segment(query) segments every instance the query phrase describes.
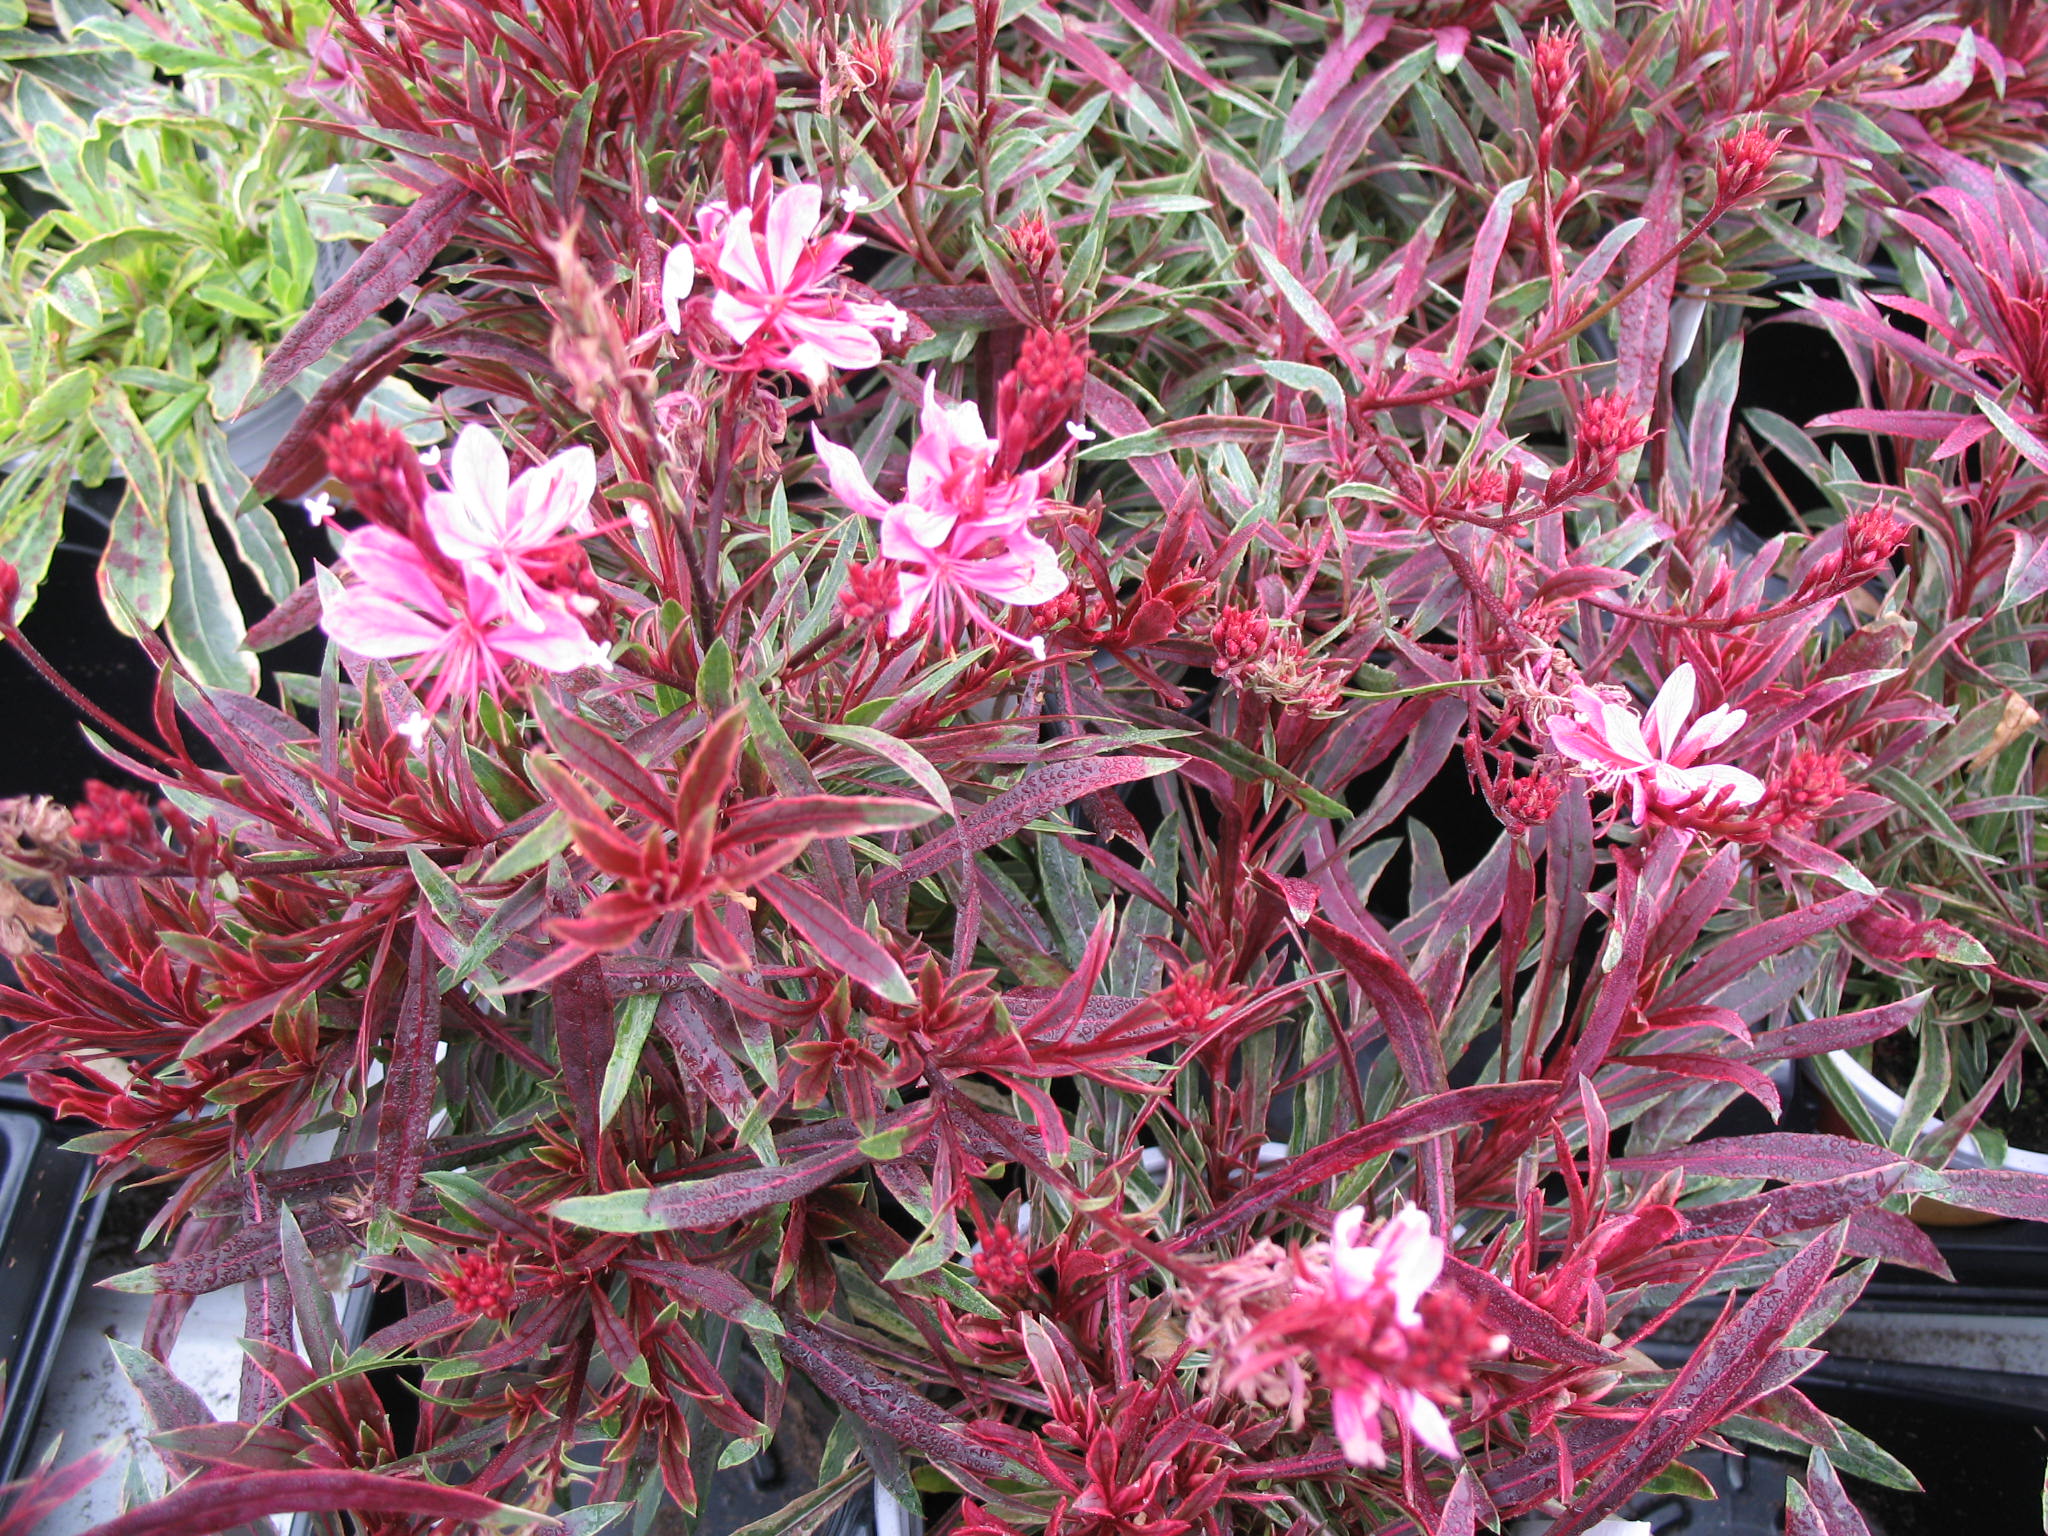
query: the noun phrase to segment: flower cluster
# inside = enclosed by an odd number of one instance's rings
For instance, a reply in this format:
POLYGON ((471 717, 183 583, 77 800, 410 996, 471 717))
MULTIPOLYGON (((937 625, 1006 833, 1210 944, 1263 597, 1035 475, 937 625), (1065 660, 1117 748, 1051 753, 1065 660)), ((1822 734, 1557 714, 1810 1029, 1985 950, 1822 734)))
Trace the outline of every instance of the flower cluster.
POLYGON ((892 503, 877 492, 856 454, 814 429, 812 438, 833 493, 845 506, 880 521, 880 553, 896 567, 898 585, 888 627, 891 638, 901 638, 921 616, 948 642, 968 622, 1042 657, 1043 638, 1021 638, 1000 627, 979 600, 1030 607, 1056 599, 1069 586, 1052 546, 1029 525, 1048 511, 1047 492, 1059 474, 1060 457, 1036 469, 1001 478, 997 473, 998 457, 1017 454, 989 435, 973 402, 940 403, 935 382, 929 379, 903 498, 892 503))
POLYGON ((1457 1403, 1470 1388, 1472 1363, 1501 1353, 1508 1341, 1483 1326, 1464 1297, 1439 1285, 1446 1247, 1421 1211, 1404 1207, 1363 1241, 1365 1211, 1354 1206, 1336 1214, 1330 1237, 1289 1254, 1267 1244, 1213 1270, 1204 1289, 1193 1298, 1192 1337, 1214 1349, 1223 1384, 1248 1400, 1286 1408, 1293 1423, 1301 1424, 1312 1388, 1328 1389, 1335 1431, 1347 1460, 1371 1468, 1387 1464, 1382 1415, 1390 1415, 1403 1432, 1444 1457, 1457 1459, 1462 1453, 1443 1408, 1457 1403))
POLYGON ((1646 714, 1582 685, 1571 692, 1573 715, 1554 718, 1549 725, 1550 740, 1559 753, 1579 764, 1596 786, 1627 802, 1632 822, 1640 827, 1653 813, 1668 819, 1682 812, 1754 806, 1764 798, 1765 786, 1755 776, 1733 765, 1702 763, 1697 760, 1728 742, 1746 723, 1747 711, 1721 706, 1693 720, 1697 690, 1697 676, 1689 661, 1671 671, 1646 714))
POLYGON ((837 274, 846 255, 862 243, 856 235, 823 231, 823 192, 814 184, 798 184, 774 193, 760 205, 707 202, 696 211, 696 235, 671 246, 663 265, 660 296, 668 328, 673 334, 711 338, 698 355, 727 373, 790 370, 821 391, 834 371, 874 367, 883 357, 878 332, 900 341, 908 318, 895 304, 851 298, 837 274), (708 292, 695 292, 700 275, 708 282, 708 292), (692 313, 709 323, 689 326, 692 313))
POLYGON ((420 656, 435 680, 423 706, 427 720, 450 698, 471 707, 482 693, 505 687, 508 667, 519 663, 557 674, 608 665, 608 651, 590 635, 585 621, 597 608, 581 549, 597 481, 592 451, 576 445, 512 477, 508 457, 493 433, 479 426, 464 427, 450 456, 448 488, 429 491, 417 457, 397 432, 372 419, 347 422, 328 433, 328 467, 370 523, 344 535, 340 560, 357 580, 324 596, 323 628, 346 650, 373 660, 420 656))

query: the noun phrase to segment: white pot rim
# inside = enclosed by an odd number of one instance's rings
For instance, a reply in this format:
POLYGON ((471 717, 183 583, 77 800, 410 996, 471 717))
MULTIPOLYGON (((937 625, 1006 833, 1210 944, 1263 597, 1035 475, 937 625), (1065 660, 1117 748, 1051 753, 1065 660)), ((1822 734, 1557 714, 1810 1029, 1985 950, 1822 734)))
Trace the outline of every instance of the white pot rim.
MULTIPOLYGON (((1863 1107, 1888 1130, 1896 1126, 1904 1109, 1904 1100, 1875 1077, 1847 1051, 1837 1050, 1824 1053, 1828 1063, 1849 1085, 1863 1107)), ((1999 1168, 2036 1173, 2048 1173, 2048 1153, 2009 1147, 1999 1168)), ((1973 1134, 1962 1136, 1950 1160, 1950 1167, 1980 1169, 1990 1166, 1973 1134)), ((1920 1129, 1921 1136, 1939 1133, 1945 1122, 1931 1116, 1920 1129)))

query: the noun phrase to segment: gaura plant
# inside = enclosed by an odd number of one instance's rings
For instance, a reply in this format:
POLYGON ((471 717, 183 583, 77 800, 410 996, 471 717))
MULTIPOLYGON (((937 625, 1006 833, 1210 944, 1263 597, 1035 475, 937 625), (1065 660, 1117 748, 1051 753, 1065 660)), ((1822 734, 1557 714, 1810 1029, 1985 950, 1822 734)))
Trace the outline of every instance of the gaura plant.
MULTIPOLYGON (((1903 1208, 1917 1194, 2012 1217, 2048 1215, 2039 1178, 1828 1135, 1721 1133, 1738 1097, 1780 1108, 1772 1066, 1885 1038, 1924 1006, 1855 936, 1883 903, 1866 848, 1952 716, 1897 658, 1929 525, 1903 486, 1843 487, 1750 557, 1729 545, 1744 320, 1797 272, 1863 262, 1914 196, 2026 137, 2025 35, 1806 4, 1262 14, 1089 5, 863 17, 836 9, 461 2, 339 12, 331 94, 351 133, 390 149, 411 203, 266 363, 260 397, 380 314, 256 484, 340 518, 339 557, 264 624, 330 638, 320 675, 281 678, 284 708, 206 683, 169 654, 147 731, 87 711, 112 762, 156 794, 13 807, 8 858, 55 893, 24 919, 5 1066, 28 1069, 108 1168, 162 1187, 164 1257, 117 1282, 155 1297, 147 1347, 122 1356, 156 1419, 166 1492, 99 1533, 211 1531, 289 1510, 382 1532, 476 1523, 577 1531, 701 1506, 711 1474, 762 1452, 799 1372, 843 1415, 818 1485, 769 1527, 807 1530, 874 1479, 937 1529, 971 1533, 1473 1532, 1533 1512, 1584 1533, 1645 1487, 1704 1493, 1679 1454, 1725 1441, 1807 1454, 1795 1529, 1857 1530, 1838 1472, 1910 1484, 1910 1473, 1800 1392, 1818 1340, 1881 1261, 1944 1269, 1903 1208), (234 1421, 215 1423, 161 1365, 190 1297, 240 1286, 250 1353, 234 1421), (442 386, 461 435, 431 466, 348 391, 401 365, 442 386), (357 1342, 341 1337, 317 1265, 334 1255, 404 1298, 404 1317, 357 1342), (1686 1363, 1661 1368, 1643 1346, 1683 1307, 1715 1309, 1686 1363), (417 1426, 404 1439, 368 1377, 417 1367, 417 1426)), ((1975 437, 1984 470, 2033 484, 2028 425, 1975 437)), ((2004 537, 2033 539, 2034 498, 2010 504, 2004 537)))

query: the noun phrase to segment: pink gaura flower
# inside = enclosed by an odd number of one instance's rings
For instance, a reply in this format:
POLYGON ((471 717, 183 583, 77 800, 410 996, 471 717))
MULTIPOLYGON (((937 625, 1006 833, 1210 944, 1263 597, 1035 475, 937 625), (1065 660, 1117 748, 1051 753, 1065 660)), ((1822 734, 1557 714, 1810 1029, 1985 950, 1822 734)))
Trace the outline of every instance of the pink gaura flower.
POLYGON ((1557 751, 1581 764, 1598 787, 1630 802, 1632 823, 1642 826, 1652 809, 1682 810, 1708 801, 1746 807, 1762 801, 1766 789, 1756 777, 1730 765, 1698 763, 1699 758, 1725 743, 1745 724, 1747 711, 1720 706, 1688 724, 1696 705, 1697 679, 1691 663, 1683 663, 1667 677, 1646 715, 1580 685, 1570 692, 1573 714, 1552 720, 1548 730, 1557 751))
POLYGON ((971 401, 945 406, 928 380, 918 440, 911 453, 904 499, 891 504, 876 492, 855 454, 813 430, 813 439, 834 495, 848 507, 881 521, 880 552, 899 567, 897 594, 888 629, 891 637, 901 637, 927 608, 940 635, 950 637, 963 618, 1043 656, 1043 640, 1024 640, 997 626, 980 606, 980 599, 1031 607, 1057 598, 1069 586, 1051 545, 1026 525, 1045 509, 1045 489, 1057 473, 1057 462, 1005 479, 990 479, 998 449, 971 401))
POLYGON ((789 369, 821 389, 833 370, 873 367, 883 356, 875 332, 901 338, 908 318, 896 305, 847 298, 836 281, 840 261, 862 241, 845 233, 820 233, 823 193, 816 185, 800 184, 774 194, 758 224, 753 206, 732 211, 722 202, 704 205, 697 213, 699 236, 693 252, 688 244, 673 247, 665 261, 662 282, 663 309, 670 332, 683 332, 683 306, 701 270, 712 284, 710 320, 741 348, 739 359, 721 366, 789 369))
POLYGON ((371 525, 348 534, 340 559, 358 580, 324 601, 322 627, 346 650, 374 660, 421 656, 436 679, 424 709, 430 717, 447 698, 473 700, 484 690, 504 687, 507 663, 522 662, 545 671, 561 673, 610 663, 605 649, 590 638, 566 594, 534 592, 522 617, 516 621, 503 605, 502 588, 486 568, 474 563, 454 572, 437 568, 411 541, 387 529, 371 525))
POLYGON ((1456 1403, 1469 1388, 1471 1362, 1500 1353, 1507 1341, 1484 1326, 1462 1293, 1439 1286, 1446 1249, 1423 1211, 1404 1207, 1364 1241, 1364 1209, 1354 1206, 1336 1215, 1330 1241, 1310 1243, 1288 1255, 1269 1243, 1219 1267, 1190 1324, 1198 1345, 1217 1346, 1225 1384, 1250 1401, 1288 1409, 1291 1424, 1300 1427, 1311 1385, 1328 1389, 1334 1430, 1347 1461, 1375 1468, 1386 1464, 1383 1416, 1389 1414, 1419 1443, 1449 1459, 1461 1452, 1442 1407, 1456 1403))
MULTIPOLYGON (((1406 1335, 1424 1327, 1419 1305, 1441 1274, 1445 1244, 1431 1232, 1428 1216, 1411 1206, 1389 1218, 1371 1243, 1360 1243, 1365 1211, 1353 1206, 1338 1215, 1333 1228, 1328 1282, 1330 1297, 1406 1335)), ((1358 1465, 1382 1466, 1386 1461, 1379 1422, 1382 1409, 1391 1410, 1424 1445, 1451 1459, 1460 1456, 1459 1447, 1440 1408, 1423 1393, 1371 1369, 1346 1373, 1348 1383, 1333 1387, 1333 1423, 1347 1459, 1358 1465)))
POLYGON ((421 464, 395 430, 369 419, 344 423, 323 438, 329 469, 370 523, 345 535, 340 561, 355 579, 345 587, 328 589, 323 598, 323 627, 344 649, 371 659, 423 658, 435 681, 424 710, 430 716, 451 696, 469 704, 485 689, 502 687, 513 662, 556 673, 609 664, 605 649, 588 635, 580 615, 594 608, 577 528, 587 528, 596 467, 588 448, 571 448, 513 478, 505 452, 485 428, 466 427, 448 461, 449 489, 429 490, 421 464))
POLYGON ((538 610, 546 595, 542 583, 554 564, 557 550, 591 528, 589 507, 596 490, 596 462, 590 448, 575 445, 512 478, 507 453, 490 430, 473 424, 462 429, 449 459, 449 490, 428 493, 424 499, 424 518, 440 551, 493 589, 505 616, 518 625, 539 631, 548 625, 538 610))

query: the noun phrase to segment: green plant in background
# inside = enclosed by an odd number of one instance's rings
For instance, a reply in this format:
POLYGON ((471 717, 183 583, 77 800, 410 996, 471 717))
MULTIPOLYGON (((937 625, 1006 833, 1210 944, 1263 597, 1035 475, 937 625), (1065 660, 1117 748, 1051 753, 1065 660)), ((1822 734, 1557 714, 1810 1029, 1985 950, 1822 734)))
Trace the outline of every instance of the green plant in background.
MULTIPOLYGON (((48 569, 72 485, 126 482, 99 567, 100 591, 116 624, 127 632, 161 627, 179 656, 208 684, 249 690, 258 674, 222 551, 238 556, 273 603, 297 587, 300 575, 275 518, 263 505, 246 506, 250 452, 229 430, 271 345, 303 312, 314 295, 322 245, 376 236, 380 229, 349 189, 360 148, 308 121, 320 104, 294 87, 309 74, 304 38, 325 7, 278 22, 228 0, 162 0, 124 14, 97 0, 60 0, 47 26, 31 27, 16 0, 0 0, 0 139, 6 250, 0 304, 0 556, 20 568, 25 607, 48 569)), ((417 422, 426 404, 403 385, 384 385, 375 401, 386 417, 417 422)), ((292 399, 269 411, 289 416, 292 399)))

